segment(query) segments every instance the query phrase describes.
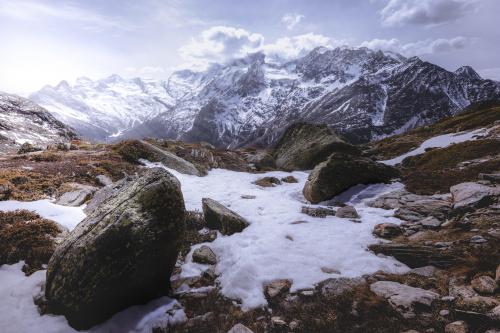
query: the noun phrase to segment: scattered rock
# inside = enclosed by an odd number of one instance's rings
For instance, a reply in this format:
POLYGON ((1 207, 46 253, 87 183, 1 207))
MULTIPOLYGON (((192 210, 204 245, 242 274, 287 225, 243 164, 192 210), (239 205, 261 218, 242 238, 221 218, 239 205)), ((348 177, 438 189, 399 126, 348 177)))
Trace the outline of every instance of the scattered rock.
POLYGON ((278 178, 274 177, 264 177, 255 181, 254 184, 255 184, 262 187, 273 187, 277 185, 281 185, 281 181, 278 178))
POLYGON ((466 182, 451 187, 450 189, 453 199, 453 208, 461 210, 468 210, 474 208, 478 208, 486 206, 492 203, 494 197, 498 197, 500 194, 500 186, 489 186, 483 185, 476 183, 470 182, 466 182))
POLYGON ((424 228, 431 229, 436 229, 440 227, 442 223, 442 221, 441 221, 436 218, 432 216, 430 216, 424 219, 419 222, 424 228))
POLYGON ((226 333, 252 333, 254 332, 245 326, 239 323, 235 325, 226 333))
POLYGON ((78 225, 55 251, 48 264, 45 294, 52 312, 65 315, 71 325, 78 329, 86 329, 105 320, 117 312, 134 304, 142 304, 167 293, 171 274, 177 259, 184 231, 185 208, 179 181, 163 168, 148 169, 140 176, 132 180, 124 180, 120 191, 111 194, 78 225))
POLYGON ((440 316, 447 317, 450 313, 450 311, 445 309, 444 309, 440 311, 439 314, 440 316))
POLYGON ((337 209, 335 216, 341 218, 351 218, 355 219, 359 218, 359 216, 356 210, 353 206, 346 205, 337 209))
POLYGON ((499 264, 496 269, 495 276, 495 281, 498 283, 496 284, 500 284, 500 264, 499 264))
POLYGON ((461 310, 477 312, 482 314, 486 313, 498 305, 500 303, 495 299, 491 297, 477 296, 473 296, 471 297, 467 297, 459 298, 456 302, 456 308, 461 310))
POLYGON ((485 294, 493 294, 497 288, 497 284, 495 280, 492 278, 488 276, 481 276, 474 278, 471 282, 473 289, 480 293, 485 294))
POLYGON ((100 185, 101 184, 103 186, 111 185, 113 182, 108 176, 104 175, 98 175, 96 178, 100 185))
POLYGON ((500 305, 499 305, 494 308, 488 313, 488 317, 494 321, 500 322, 500 305))
POLYGON ((272 316, 274 317, 271 317, 271 327, 272 331, 277 333, 282 332, 284 333, 288 331, 288 326, 286 322, 280 317, 276 316, 272 316))
POLYGON ((212 199, 208 198, 203 198, 202 201, 203 211, 206 223, 208 228, 219 230, 222 234, 226 235, 230 235, 239 232, 243 231, 249 224, 245 219, 238 214, 227 208, 218 202, 212 199))
POLYGON ((8 181, 4 180, 0 180, 0 200, 7 200, 9 199, 14 188, 13 184, 12 184, 8 181))
POLYGON ((500 183, 500 173, 488 174, 480 173, 478 178, 482 180, 486 180, 495 183, 500 183))
POLYGON ((409 271, 409 273, 414 274, 425 277, 433 277, 436 271, 436 267, 432 266, 424 266, 422 267, 415 268, 409 271))
POLYGON ((398 175, 397 169, 372 160, 368 158, 338 153, 334 153, 325 161, 317 165, 309 176, 303 190, 303 193, 307 200, 313 203, 318 203, 322 201, 328 200, 357 184, 385 183, 398 175))
POLYGON ((325 298, 330 300, 340 296, 346 293, 351 292, 358 287, 366 283, 366 280, 363 278, 348 278, 343 277, 339 278, 331 278, 324 281, 319 284, 319 288, 321 295, 325 298))
POLYGON ((359 149, 345 142, 334 132, 325 125, 319 125, 303 123, 297 123, 288 127, 276 145, 274 154, 277 167, 286 170, 309 170, 315 167, 319 163, 326 160, 333 152, 341 152, 353 154, 360 154, 359 149))
POLYGON ((457 321, 450 323, 445 326, 445 333, 467 333, 469 332, 467 324, 463 321, 457 321))
POLYGON ((202 246, 194 250, 192 256, 193 262, 204 264, 215 265, 217 262, 217 258, 215 254, 210 247, 206 246, 207 245, 202 245, 202 246))
POLYGON ((488 241, 485 238, 479 235, 475 235, 470 238, 470 242, 472 243, 479 244, 485 243, 488 241))
POLYGON ((381 223, 374 226, 373 233, 377 236, 383 238, 393 238, 398 236, 402 234, 402 230, 400 226, 396 224, 387 222, 388 223, 381 223))
POLYGON ((379 281, 370 285, 370 290, 376 294, 387 299, 392 307, 399 312, 406 318, 415 318, 415 307, 422 306, 430 307, 433 301, 439 297, 437 293, 419 288, 410 287, 410 286, 390 281, 379 281))
POLYGON ((241 198, 244 199, 254 199, 257 197, 254 195, 241 195, 241 198))
POLYGON ((385 255, 392 256, 398 260, 413 268, 431 265, 441 268, 445 268, 459 263, 463 260, 462 255, 453 252, 441 250, 432 246, 403 244, 399 243, 391 243, 387 244, 374 244, 369 246, 369 249, 376 253, 376 254, 381 253, 385 255))
POLYGON ((287 183, 298 183, 298 181, 295 177, 290 175, 291 176, 288 176, 281 178, 281 181, 287 183))
POLYGON ((56 202, 56 204, 75 207, 80 206, 90 199, 93 194, 98 190, 96 187, 85 185, 73 183, 73 184, 69 185, 75 189, 75 190, 64 193, 56 202))
POLYGON ((17 154, 24 154, 32 152, 40 151, 44 150, 42 148, 34 145, 28 142, 26 142, 22 144, 17 152, 17 154))
POLYGON ((336 214, 335 210, 329 208, 319 207, 313 207, 303 206, 301 212, 308 215, 312 217, 324 218, 327 216, 333 216, 336 214))
POLYGON ((321 267, 321 271, 327 274, 340 274, 342 273, 338 270, 334 268, 326 267, 321 267))
POLYGON ((284 279, 278 279, 280 280, 275 280, 265 285, 264 290, 265 294, 268 299, 272 299, 278 296, 280 296, 286 293, 290 290, 292 283, 290 280, 284 279))

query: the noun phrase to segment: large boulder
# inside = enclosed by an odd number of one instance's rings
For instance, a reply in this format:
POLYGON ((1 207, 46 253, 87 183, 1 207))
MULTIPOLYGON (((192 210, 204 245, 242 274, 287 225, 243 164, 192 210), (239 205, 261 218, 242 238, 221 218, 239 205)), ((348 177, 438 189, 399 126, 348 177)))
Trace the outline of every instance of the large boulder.
POLYGON ((146 169, 143 174, 134 178, 120 181, 120 191, 110 191, 79 225, 70 234, 56 250, 48 265, 45 292, 49 308, 52 312, 65 315, 71 325, 78 329, 86 329, 105 320, 120 310, 135 304, 142 304, 167 293, 171 274, 178 256, 179 250, 185 227, 185 208, 179 181, 163 168, 146 169))
POLYGON ((347 143, 325 125, 320 125, 304 123, 300 122, 292 125, 287 129, 276 145, 274 155, 277 167, 286 170, 310 170, 319 163, 325 160, 334 152, 341 152, 355 154, 360 154, 359 150, 354 146, 347 143))
POLYGON ((206 223, 208 228, 219 230, 222 234, 226 235, 230 235, 239 232, 243 231, 249 224, 245 219, 235 212, 227 208, 218 202, 212 199, 208 198, 202 198, 202 207, 206 223))
POLYGON ((334 153, 325 161, 317 165, 309 176, 308 180, 304 186, 303 193, 306 199, 313 203, 318 203, 322 201, 328 200, 357 184, 386 183, 398 175, 398 171, 392 167, 374 161, 368 158, 340 153, 334 153))
POLYGON ((486 206, 497 200, 500 195, 500 186, 489 186, 471 182, 456 184, 450 188, 453 200, 453 208, 455 209, 464 210, 478 208, 486 206))

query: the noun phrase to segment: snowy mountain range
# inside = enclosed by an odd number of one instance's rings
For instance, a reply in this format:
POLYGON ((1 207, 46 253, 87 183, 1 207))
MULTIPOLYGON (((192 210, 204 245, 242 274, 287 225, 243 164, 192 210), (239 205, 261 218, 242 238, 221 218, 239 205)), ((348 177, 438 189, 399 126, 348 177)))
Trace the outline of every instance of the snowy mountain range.
POLYGON ((173 73, 167 80, 125 79, 115 75, 96 81, 81 77, 72 86, 65 81, 54 87, 47 86, 29 97, 48 110, 58 119, 76 129, 79 134, 95 140, 106 141, 134 137, 174 138, 189 141, 205 141, 220 147, 267 146, 275 142, 289 125, 297 121, 304 121, 327 124, 353 142, 365 142, 391 134, 403 132, 414 127, 434 122, 443 117, 456 113, 473 102, 490 99, 500 99, 500 82, 482 79, 471 67, 465 66, 451 72, 415 57, 406 58, 399 54, 372 50, 367 48, 332 48, 318 47, 303 57, 288 62, 278 63, 268 61, 263 53, 256 53, 223 65, 215 64, 203 72, 184 70, 173 73))
POLYGON ((72 130, 58 120, 47 111, 29 100, 18 96, 0 92, 0 152, 16 149, 23 143, 29 143, 37 145, 47 145, 62 142, 66 142, 77 135, 72 130))

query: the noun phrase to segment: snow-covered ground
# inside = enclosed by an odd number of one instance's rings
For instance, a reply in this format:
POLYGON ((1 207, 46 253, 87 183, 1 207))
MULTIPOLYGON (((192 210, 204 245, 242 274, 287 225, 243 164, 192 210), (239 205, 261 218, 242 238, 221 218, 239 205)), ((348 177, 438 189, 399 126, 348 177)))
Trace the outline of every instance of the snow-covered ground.
POLYGON ((0 211, 14 211, 20 209, 24 209, 34 211, 44 218, 52 220, 71 230, 86 217, 83 211, 84 206, 78 207, 69 207, 55 204, 47 199, 42 200, 24 202, 11 200, 7 201, 0 201, 0 211))
POLYGON ((389 160, 381 161, 383 163, 390 165, 395 165, 402 162, 406 157, 413 156, 424 153, 426 149, 431 148, 441 148, 446 147, 452 144, 459 143, 467 141, 474 140, 479 136, 485 135, 488 133, 488 129, 483 128, 467 132, 445 134, 431 138, 425 141, 417 148, 395 158, 389 160))
MULTIPOLYGON (((208 244, 218 256, 217 268, 223 294, 231 298, 240 300, 244 309, 254 308, 267 304, 263 292, 263 284, 275 279, 284 278, 293 280, 292 290, 313 287, 314 284, 331 277, 353 277, 381 270, 392 272, 404 272, 408 268, 391 258, 379 257, 368 251, 367 246, 378 241, 371 233, 375 224, 385 222, 401 223, 398 219, 391 217, 393 212, 366 206, 365 201, 378 195, 401 188, 401 184, 363 186, 359 186, 344 194, 342 199, 354 205, 361 217, 361 223, 355 223, 349 220, 335 217, 315 218, 301 213, 302 206, 308 204, 302 194, 302 189, 308 175, 305 171, 292 173, 300 182, 293 184, 286 183, 272 188, 263 188, 251 183, 261 177, 272 176, 280 178, 291 174, 283 172, 269 172, 261 174, 253 174, 216 169, 204 177, 188 176, 169 169, 180 181, 187 210, 201 210, 201 202, 204 197, 215 199, 246 218, 251 224, 243 232, 227 236, 220 235, 214 242, 208 244), (323 273, 322 267, 340 270, 340 275, 323 273), (255 195, 256 199, 242 199, 241 195, 255 195), (294 224, 298 220, 306 223, 294 224)), ((207 266, 193 263, 191 259, 192 250, 182 268, 182 276, 199 275, 207 266)), ((152 163, 145 163, 151 167, 160 165, 152 163)))

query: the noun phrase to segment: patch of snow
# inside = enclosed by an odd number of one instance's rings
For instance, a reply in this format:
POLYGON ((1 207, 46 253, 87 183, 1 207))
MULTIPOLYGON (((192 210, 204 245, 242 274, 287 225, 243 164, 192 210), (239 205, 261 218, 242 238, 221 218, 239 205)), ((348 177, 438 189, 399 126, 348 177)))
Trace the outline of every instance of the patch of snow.
MULTIPOLYGON (((40 270, 27 277, 22 271, 23 261, 13 265, 0 265, 0 327, 2 333, 36 333, 40 332, 55 333, 64 333, 79 332, 70 327, 64 316, 46 315, 41 316, 33 302, 33 297, 40 293, 41 287, 45 281, 46 271, 40 270)), ((119 333, 123 332, 138 333, 150 333, 153 327, 161 325, 165 326, 183 322, 187 319, 184 310, 180 308, 177 301, 166 297, 161 297, 144 305, 134 306, 116 314, 106 322, 92 328, 87 332, 94 333, 119 333)))
POLYGON ((71 230, 86 217, 83 211, 84 206, 76 207, 69 207, 55 204, 47 199, 43 200, 33 201, 27 201, 27 202, 11 200, 5 201, 0 201, 0 211, 14 211, 20 209, 24 209, 34 211, 44 218, 52 220, 71 230))
MULTIPOLYGON (((340 276, 354 277, 380 270, 391 272, 405 272, 407 267, 391 258, 379 257, 367 250, 367 246, 378 241, 371 233, 375 224, 385 222, 401 223, 389 211, 365 206, 365 201, 383 193, 394 189, 394 185, 374 185, 361 189, 346 200, 353 203, 361 217, 361 223, 354 223, 349 220, 331 216, 326 218, 314 218, 301 213, 302 206, 308 204, 301 192, 308 175, 307 171, 289 173, 276 171, 259 174, 253 174, 217 169, 211 170, 206 177, 188 176, 169 169, 180 181, 187 210, 202 210, 202 198, 207 197, 214 199, 246 218, 250 224, 243 232, 227 236, 220 235, 214 242, 208 244, 218 257, 217 271, 221 274, 219 278, 222 293, 229 298, 240 300, 243 310, 262 306, 267 303, 263 293, 263 284, 276 279, 284 278, 293 280, 292 290, 311 287, 315 284, 333 276, 321 271, 321 267, 330 267, 342 271, 340 276), (294 184, 285 183, 271 188, 262 188, 252 183, 263 176, 282 177, 292 175, 300 181, 294 184), (241 195, 253 195, 257 198, 249 200, 241 199, 241 195), (307 223, 291 224, 297 221, 304 221, 307 223)), ((182 268, 181 276, 190 276, 199 275, 207 266, 192 262, 192 251, 203 244, 198 244, 192 248, 182 268)), ((157 163, 144 162, 149 167, 162 167, 157 163)))
POLYGON ((473 140, 478 136, 484 135, 488 133, 488 129, 483 128, 471 131, 458 133, 451 133, 438 136, 429 139, 423 142, 419 147, 404 154, 389 160, 381 161, 383 163, 390 165, 395 165, 402 162, 406 157, 413 156, 424 153, 426 149, 431 148, 441 148, 446 147, 452 144, 473 140))

